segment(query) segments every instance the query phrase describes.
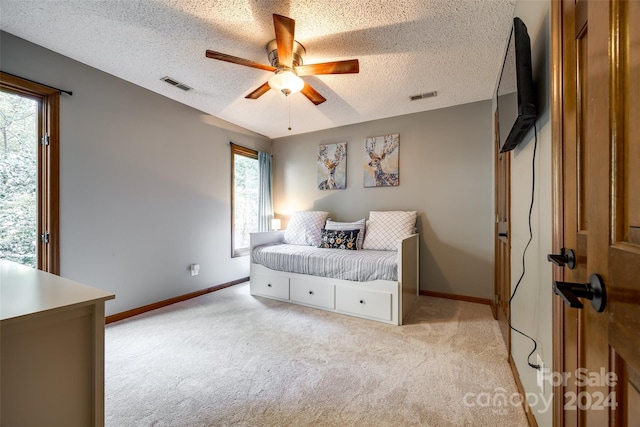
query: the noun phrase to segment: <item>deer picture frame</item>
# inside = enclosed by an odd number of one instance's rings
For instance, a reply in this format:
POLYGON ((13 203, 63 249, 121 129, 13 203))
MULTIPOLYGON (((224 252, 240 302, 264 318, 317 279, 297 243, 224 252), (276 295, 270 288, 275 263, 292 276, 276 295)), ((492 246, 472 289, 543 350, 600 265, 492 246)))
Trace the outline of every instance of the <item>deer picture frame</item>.
POLYGON ((317 188, 323 190, 346 189, 347 153, 347 142, 318 145, 317 167, 317 188))
POLYGON ((364 187, 374 187, 399 186, 399 134, 392 134, 381 136, 365 138, 364 151, 364 187))

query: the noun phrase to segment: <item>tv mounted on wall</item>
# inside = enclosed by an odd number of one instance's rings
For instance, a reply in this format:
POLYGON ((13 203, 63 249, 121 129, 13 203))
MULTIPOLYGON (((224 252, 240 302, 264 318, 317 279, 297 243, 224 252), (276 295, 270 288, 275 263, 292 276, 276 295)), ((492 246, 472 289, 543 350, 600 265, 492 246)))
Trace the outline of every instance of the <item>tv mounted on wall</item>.
POLYGON ((497 96, 498 127, 500 146, 500 152, 506 152, 515 148, 523 139, 526 134, 535 123, 536 111, 532 73, 530 41, 526 26, 520 18, 515 17, 507 46, 497 90, 497 96))

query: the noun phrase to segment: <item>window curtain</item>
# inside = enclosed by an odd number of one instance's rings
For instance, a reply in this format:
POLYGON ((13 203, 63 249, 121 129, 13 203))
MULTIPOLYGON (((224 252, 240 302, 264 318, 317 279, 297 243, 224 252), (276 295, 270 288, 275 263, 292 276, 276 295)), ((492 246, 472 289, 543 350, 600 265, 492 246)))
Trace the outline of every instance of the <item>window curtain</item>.
POLYGON ((259 181, 258 220, 258 227, 259 231, 269 231, 271 220, 274 216, 273 207, 272 174, 272 158, 270 154, 261 152, 258 152, 259 172, 260 177, 259 181))

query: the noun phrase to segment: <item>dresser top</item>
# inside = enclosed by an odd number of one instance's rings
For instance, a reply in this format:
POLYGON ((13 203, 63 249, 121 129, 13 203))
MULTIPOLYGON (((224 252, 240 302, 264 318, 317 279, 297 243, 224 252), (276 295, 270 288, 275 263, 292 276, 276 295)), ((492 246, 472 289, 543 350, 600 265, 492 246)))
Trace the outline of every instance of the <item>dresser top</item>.
POLYGON ((115 298, 114 294, 48 273, 5 260, 0 260, 0 320, 3 322, 26 316, 41 314, 49 311, 69 308, 73 306, 93 304, 98 301, 104 301, 115 298))

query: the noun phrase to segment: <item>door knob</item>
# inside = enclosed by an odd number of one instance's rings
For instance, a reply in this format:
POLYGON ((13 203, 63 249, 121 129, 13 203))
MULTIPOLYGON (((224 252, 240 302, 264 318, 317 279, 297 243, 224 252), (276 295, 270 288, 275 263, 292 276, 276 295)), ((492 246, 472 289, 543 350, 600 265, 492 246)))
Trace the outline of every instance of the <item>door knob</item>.
POLYGON ((569 307, 576 308, 583 308, 583 305, 579 298, 583 298, 591 301, 592 307, 598 312, 604 311, 606 304, 606 294, 604 282, 598 274, 592 274, 589 283, 574 283, 554 281, 553 290, 556 295, 560 296, 569 307))
POLYGON ((563 247, 560 254, 547 254, 547 260, 558 266, 562 267, 566 264, 569 269, 574 269, 576 265, 576 261, 575 252, 570 248, 566 253, 563 247))

